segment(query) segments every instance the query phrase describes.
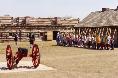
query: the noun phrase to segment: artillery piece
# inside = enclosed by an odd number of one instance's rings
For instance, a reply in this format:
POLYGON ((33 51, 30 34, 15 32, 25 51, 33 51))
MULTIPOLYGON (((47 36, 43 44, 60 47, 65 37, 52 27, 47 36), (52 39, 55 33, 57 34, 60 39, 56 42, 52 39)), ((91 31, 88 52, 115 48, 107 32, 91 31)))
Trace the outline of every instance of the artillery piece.
POLYGON ((34 44, 32 48, 32 54, 28 55, 28 49, 24 48, 18 48, 18 50, 14 56, 13 57, 12 49, 10 45, 7 45, 6 52, 6 54, 7 66, 9 70, 13 69, 14 67, 18 65, 19 61, 24 57, 29 57, 27 56, 32 57, 32 61, 34 68, 37 68, 39 66, 40 62, 40 55, 39 48, 37 44, 34 44))

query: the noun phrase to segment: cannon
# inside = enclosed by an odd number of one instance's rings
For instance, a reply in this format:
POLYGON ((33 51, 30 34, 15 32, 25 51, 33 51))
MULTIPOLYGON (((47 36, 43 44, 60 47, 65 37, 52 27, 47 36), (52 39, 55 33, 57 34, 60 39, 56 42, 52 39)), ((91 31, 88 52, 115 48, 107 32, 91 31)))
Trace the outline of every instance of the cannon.
POLYGON ((7 45, 6 51, 6 55, 7 65, 8 69, 10 70, 17 66, 20 60, 24 57, 32 57, 32 61, 34 68, 37 68, 39 66, 40 62, 40 55, 39 48, 37 44, 34 44, 32 48, 32 53, 28 55, 28 49, 24 48, 20 48, 19 46, 17 53, 16 51, 15 55, 13 55, 12 49, 10 45, 7 45))

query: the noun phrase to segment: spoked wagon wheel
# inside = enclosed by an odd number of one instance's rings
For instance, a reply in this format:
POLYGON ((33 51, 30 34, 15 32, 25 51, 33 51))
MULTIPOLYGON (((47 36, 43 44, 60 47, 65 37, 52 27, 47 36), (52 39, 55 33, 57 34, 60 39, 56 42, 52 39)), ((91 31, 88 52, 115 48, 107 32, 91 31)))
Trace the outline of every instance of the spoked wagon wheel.
POLYGON ((10 71, 13 67, 13 57, 11 47, 10 45, 7 45, 6 52, 6 54, 7 66, 10 71))
POLYGON ((32 50, 32 62, 35 68, 37 68, 39 66, 40 62, 40 54, 39 50, 38 45, 34 44, 32 50))

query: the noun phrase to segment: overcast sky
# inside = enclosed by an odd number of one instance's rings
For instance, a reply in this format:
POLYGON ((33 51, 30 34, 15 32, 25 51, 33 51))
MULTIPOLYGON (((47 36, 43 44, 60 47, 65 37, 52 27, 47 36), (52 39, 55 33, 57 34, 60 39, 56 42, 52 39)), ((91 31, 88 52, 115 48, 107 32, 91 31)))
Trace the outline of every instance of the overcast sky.
POLYGON ((0 0, 0 16, 7 14, 11 15, 12 16, 26 16, 43 17, 52 17, 56 16, 59 17, 63 17, 67 16, 76 17, 82 19, 87 16, 90 12, 101 10, 102 7, 112 8, 116 8, 116 7, 118 4, 118 0, 0 0))

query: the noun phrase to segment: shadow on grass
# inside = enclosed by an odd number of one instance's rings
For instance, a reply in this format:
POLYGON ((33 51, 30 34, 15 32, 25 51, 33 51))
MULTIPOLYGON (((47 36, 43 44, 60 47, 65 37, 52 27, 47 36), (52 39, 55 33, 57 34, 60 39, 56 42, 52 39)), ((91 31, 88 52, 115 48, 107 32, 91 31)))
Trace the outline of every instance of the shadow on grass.
MULTIPOLYGON (((20 66, 12 68, 15 69, 24 69, 22 68, 29 69, 35 69, 34 66, 20 66)), ((10 70, 6 67, 0 67, 0 70, 10 70)))
POLYGON ((59 46, 57 45, 50 45, 53 46, 59 46))
POLYGON ((108 49, 99 49, 91 48, 83 47, 71 46, 64 46, 52 45, 53 46, 63 47, 67 47, 78 48, 85 49, 98 51, 98 50, 101 51, 102 50, 103 51, 108 49))

